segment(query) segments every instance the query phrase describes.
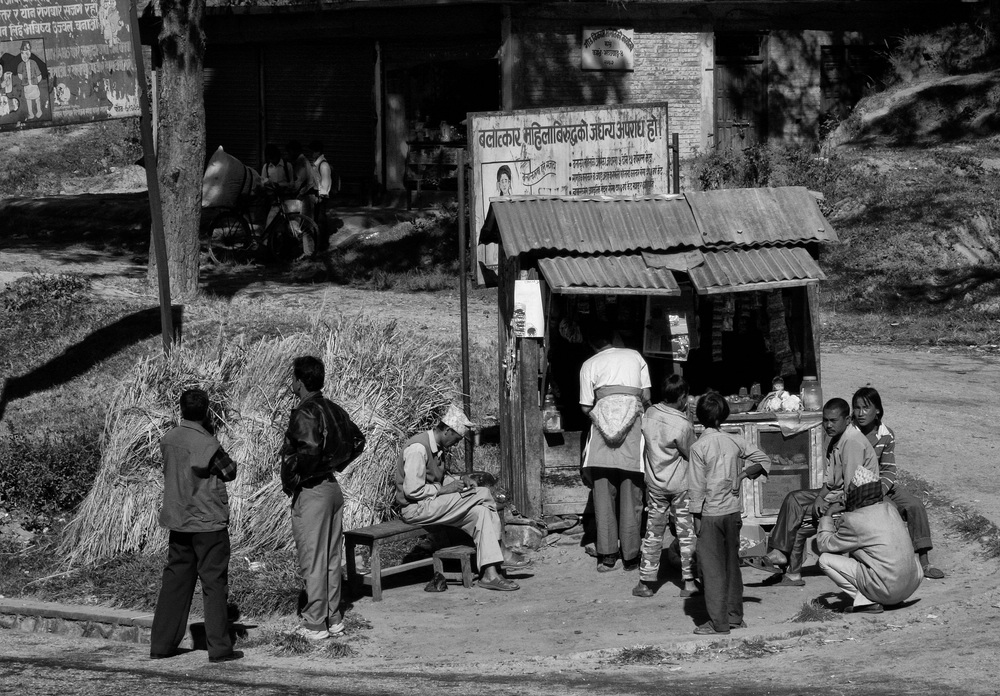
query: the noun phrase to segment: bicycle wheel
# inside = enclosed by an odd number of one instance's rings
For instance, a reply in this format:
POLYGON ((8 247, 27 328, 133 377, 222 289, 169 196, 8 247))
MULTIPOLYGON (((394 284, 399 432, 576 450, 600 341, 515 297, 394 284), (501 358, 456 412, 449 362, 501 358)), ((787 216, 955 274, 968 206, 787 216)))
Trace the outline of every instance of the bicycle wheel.
POLYGON ((249 257, 253 242, 251 229, 244 216, 235 210, 227 209, 219 213, 213 221, 208 231, 207 248, 208 257, 213 263, 220 264, 245 262, 249 257))

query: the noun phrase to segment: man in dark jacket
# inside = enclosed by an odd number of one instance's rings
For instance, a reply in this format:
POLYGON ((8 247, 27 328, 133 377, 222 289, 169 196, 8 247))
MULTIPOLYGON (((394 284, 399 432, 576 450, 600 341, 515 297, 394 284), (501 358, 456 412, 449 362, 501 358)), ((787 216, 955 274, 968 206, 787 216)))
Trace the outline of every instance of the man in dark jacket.
POLYGON ((184 636, 196 580, 201 579, 204 598, 205 631, 210 662, 224 662, 241 658, 243 653, 234 650, 229 630, 227 613, 230 542, 228 531, 229 509, 225 482, 235 479, 237 467, 206 427, 209 402, 207 394, 198 388, 184 391, 180 398, 181 422, 165 434, 161 441, 164 475, 164 496, 158 522, 169 531, 168 561, 164 569, 151 632, 150 655, 153 659, 172 657, 184 636))
POLYGON ((307 599, 301 611, 302 624, 297 633, 311 640, 321 640, 343 633, 341 598, 341 558, 343 539, 342 525, 344 496, 335 476, 364 449, 365 438, 343 409, 324 397, 321 392, 325 379, 325 369, 321 360, 311 356, 294 358, 292 390, 301 400, 291 413, 282 449, 281 479, 284 492, 292 497, 291 514, 293 537, 296 545, 300 575, 304 583, 307 599))

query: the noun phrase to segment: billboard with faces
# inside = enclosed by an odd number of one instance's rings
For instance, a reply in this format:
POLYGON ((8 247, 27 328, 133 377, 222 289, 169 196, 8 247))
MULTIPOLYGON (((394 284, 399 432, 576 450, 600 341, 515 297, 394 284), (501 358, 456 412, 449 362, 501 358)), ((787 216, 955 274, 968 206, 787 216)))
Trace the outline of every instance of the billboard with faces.
POLYGON ((139 94, 128 15, 129 0, 98 0, 94 2, 75 2, 63 0, 0 0, 0 131, 84 122, 140 115, 139 94))

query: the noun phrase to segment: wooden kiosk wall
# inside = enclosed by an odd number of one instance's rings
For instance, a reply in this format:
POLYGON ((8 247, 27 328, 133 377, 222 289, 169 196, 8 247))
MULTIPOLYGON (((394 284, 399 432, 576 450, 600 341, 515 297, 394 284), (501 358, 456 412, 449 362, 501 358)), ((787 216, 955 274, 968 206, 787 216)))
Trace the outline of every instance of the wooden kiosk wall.
POLYGON ((523 514, 530 517, 542 516, 542 418, 538 402, 540 366, 545 345, 544 341, 533 339, 520 339, 513 336, 512 324, 514 283, 523 269, 529 279, 539 279, 537 268, 522 268, 521 258, 507 258, 501 245, 499 261, 498 290, 498 337, 500 448, 501 456, 500 481, 509 491, 514 505, 523 514), (508 389, 508 378, 513 380, 512 388, 508 389), (508 359, 512 347, 514 360, 508 359))

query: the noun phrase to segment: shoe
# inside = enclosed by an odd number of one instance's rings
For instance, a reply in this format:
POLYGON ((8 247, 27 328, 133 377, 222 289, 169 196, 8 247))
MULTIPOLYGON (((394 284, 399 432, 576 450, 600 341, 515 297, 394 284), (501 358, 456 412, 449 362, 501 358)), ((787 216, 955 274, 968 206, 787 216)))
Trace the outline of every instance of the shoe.
POLYGON ((764 555, 758 557, 750 557, 744 559, 745 563, 751 567, 760 570, 774 574, 780 574, 785 571, 764 555))
POLYGON ((702 593, 701 589, 696 588, 693 590, 682 588, 679 593, 678 596, 682 598, 686 598, 701 595, 702 593))
POLYGON ((722 631, 716 631, 712 623, 711 622, 707 622, 695 628, 693 633, 696 635, 728 635, 730 630, 722 631))
POLYGON ((320 630, 315 630, 309 629, 304 626, 301 626, 295 630, 295 634, 305 638, 308 640, 316 641, 325 639, 330 637, 330 632, 324 629, 320 630))
POLYGON ((946 576, 941 570, 931 565, 923 566, 923 577, 930 579, 942 579, 946 576))
POLYGON ((629 561, 623 561, 623 569, 627 572, 631 572, 639 569, 641 559, 637 558, 629 561))
POLYGON ((603 573, 615 571, 618 567, 618 561, 616 560, 611 565, 604 563, 606 562, 599 561, 597 565, 597 572, 603 573))
POLYGON ((499 577, 495 580, 489 581, 482 579, 478 580, 478 586, 485 589, 500 591, 515 591, 520 589, 519 585, 515 582, 503 577, 499 577))
POLYGON ((532 561, 516 554, 511 554, 510 558, 502 562, 502 568, 506 570, 516 570, 531 567, 532 561))
POLYGON ((747 626, 746 622, 741 620, 738 624, 730 623, 730 629, 740 629, 747 628, 747 626))
POLYGON ((867 604, 853 607, 852 613, 875 614, 883 613, 884 609, 882 605, 878 603, 867 604))
POLYGON ((168 653, 162 653, 150 652, 150 659, 156 660, 157 659, 165 659, 174 657, 178 655, 179 653, 175 651, 172 651, 168 653))
POLYGON ((806 584, 805 580, 801 578, 797 579, 791 579, 786 575, 782 575, 780 581, 773 584, 776 586, 785 586, 804 587, 806 584))
POLYGON ((244 653, 241 651, 234 651, 227 654, 213 657, 209 657, 209 662, 214 664, 228 662, 238 660, 244 658, 244 653))
POLYGON ((436 572, 434 575, 432 580, 428 582, 424 589, 425 592, 443 592, 447 590, 447 581, 444 575, 436 572))
POLYGON ((331 637, 336 637, 345 634, 345 625, 341 622, 331 625, 328 630, 328 635, 331 637))
POLYGON ((632 590, 632 595, 636 597, 642 597, 646 598, 654 596, 655 592, 645 581, 639 581, 637 585, 632 590))

